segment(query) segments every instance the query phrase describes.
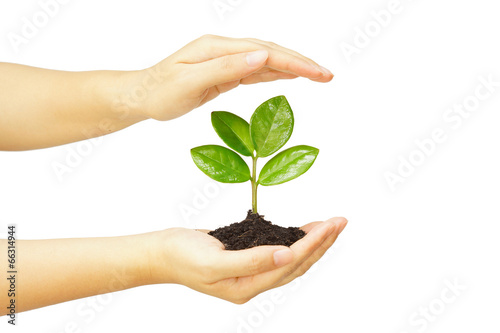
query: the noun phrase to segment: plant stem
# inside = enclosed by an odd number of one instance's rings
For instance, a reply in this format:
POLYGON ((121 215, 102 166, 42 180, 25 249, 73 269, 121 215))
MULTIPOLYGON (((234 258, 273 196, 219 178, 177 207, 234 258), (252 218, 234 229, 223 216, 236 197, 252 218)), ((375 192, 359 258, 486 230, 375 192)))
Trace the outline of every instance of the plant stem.
POLYGON ((257 214, 257 186, 258 186, 256 178, 256 172, 257 158, 256 156, 252 156, 252 173, 251 177, 252 195, 252 210, 254 214, 257 214))

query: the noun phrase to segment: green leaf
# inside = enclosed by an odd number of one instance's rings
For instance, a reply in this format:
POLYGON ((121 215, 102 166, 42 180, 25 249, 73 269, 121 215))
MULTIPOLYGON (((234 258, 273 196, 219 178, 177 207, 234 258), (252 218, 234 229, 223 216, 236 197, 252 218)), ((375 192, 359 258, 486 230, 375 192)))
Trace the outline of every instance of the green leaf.
POLYGON ((283 146, 288 140, 292 134, 294 122, 293 113, 288 102, 284 96, 278 96, 268 100, 260 105, 255 111, 251 118, 250 125, 250 131, 252 140, 258 157, 265 157, 271 155, 283 146))
POLYGON ((285 150, 276 155, 265 164, 260 173, 258 183, 265 186, 281 184, 294 179, 306 172, 313 164, 319 152, 320 151, 316 148, 304 145, 298 145, 285 150))
POLYGON ((229 147, 246 156, 252 156, 254 149, 250 135, 249 124, 242 118, 232 113, 223 111, 216 111, 211 114, 212 125, 219 136, 229 147))
POLYGON ((220 182, 227 183, 238 183, 247 181, 251 179, 249 167, 239 155, 230 149, 216 145, 206 145, 197 147, 191 149, 191 155, 193 160, 200 170, 213 179, 220 182))

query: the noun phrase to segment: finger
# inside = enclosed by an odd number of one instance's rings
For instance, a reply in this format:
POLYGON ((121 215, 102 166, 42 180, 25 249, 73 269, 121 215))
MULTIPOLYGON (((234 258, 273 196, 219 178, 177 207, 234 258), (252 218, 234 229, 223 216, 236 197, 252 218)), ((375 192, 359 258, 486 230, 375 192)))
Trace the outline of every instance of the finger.
MULTIPOLYGON (((281 54, 286 54, 292 57, 294 57, 308 64, 313 68, 320 71, 321 75, 317 77, 308 77, 308 78, 321 81, 328 82, 333 78, 333 74, 326 68, 321 66, 311 59, 297 52, 272 42, 269 42, 257 39, 248 38, 246 39, 250 41, 267 48, 270 53, 272 58, 276 57, 281 54)), ((273 66, 272 60, 269 65, 273 66)))
POLYGON ((249 276, 263 273, 268 271, 273 270, 288 264, 293 260, 294 253, 287 246, 259 246, 249 249, 234 251, 229 251, 223 250, 216 259, 214 281, 217 281, 229 278, 249 276))
POLYGON ((232 81, 228 82, 218 85, 215 86, 216 90, 221 94, 235 88, 240 84, 240 80, 234 80, 236 81, 232 81))
POLYGON ((212 230, 204 229, 194 229, 197 231, 205 233, 208 233, 212 230))
POLYGON ((241 279, 239 282, 247 284, 250 289, 248 293, 253 293, 257 294, 278 283, 287 276, 294 272, 306 258, 316 250, 321 244, 333 231, 337 226, 331 222, 325 221, 315 226, 306 236, 295 243, 290 248, 294 255, 293 262, 278 269, 241 279))
POLYGON ((253 52, 233 54, 213 59, 197 64, 193 64, 194 72, 197 77, 197 85, 199 89, 206 89, 210 87, 219 85, 238 80, 246 77, 257 71, 265 65, 269 55, 267 51, 263 50, 253 52))
POLYGON ((347 224, 347 220, 344 218, 336 218, 343 220, 339 222, 339 228, 332 233, 303 263, 291 274, 285 278, 272 288, 275 288, 284 285, 292 281, 296 278, 306 273, 326 252, 334 243, 347 224))
POLYGON ((195 63, 199 63, 226 55, 253 51, 260 49, 256 45, 246 41, 208 34, 200 37, 198 39, 194 40, 183 47, 175 53, 171 55, 172 60, 178 62, 194 64, 195 63))
POLYGON ((321 224, 319 223, 323 223, 320 221, 316 221, 318 222, 312 222, 305 225, 299 228, 302 230, 307 233, 315 227, 315 226, 321 224))
POLYGON ((283 79, 294 79, 298 76, 273 70, 269 70, 268 68, 261 68, 261 69, 250 75, 244 78, 216 85, 210 88, 200 104, 201 105, 215 98, 221 94, 231 90, 235 88, 240 84, 251 84, 263 82, 268 82, 283 79))
POLYGON ((198 107, 210 101, 215 98, 221 94, 230 90, 233 89, 239 85, 240 81, 241 80, 235 80, 237 81, 232 81, 211 87, 205 90, 205 92, 199 104, 198 103, 198 107))
POLYGON ((253 42, 247 39, 239 39, 216 36, 208 35, 210 36, 204 36, 186 46, 178 52, 178 55, 174 55, 174 61, 192 64, 203 62, 213 59, 244 52, 250 52, 260 50, 264 50, 268 51, 269 55, 267 66, 273 69, 295 75, 305 77, 318 82, 329 82, 334 77, 328 72, 323 72, 321 68, 308 62, 306 57, 301 56, 297 56, 268 45, 253 42))
POLYGON ((202 99, 198 107, 215 98, 221 94, 235 88, 240 84, 240 80, 234 80, 236 81, 232 81, 217 85, 211 87, 205 90, 205 94, 202 97, 202 99))
POLYGON ((259 70, 248 76, 242 79, 237 80, 219 84, 213 87, 214 88, 212 92, 209 92, 206 97, 211 100, 221 94, 231 90, 235 88, 240 84, 251 84, 263 82, 269 82, 282 79, 294 79, 298 76, 290 74, 272 70, 267 69, 266 71, 259 70))
POLYGON ((321 66, 313 60, 295 51, 272 42, 268 42, 257 39, 249 38, 248 40, 252 41, 256 43, 270 47, 300 58, 307 62, 313 66, 315 66, 321 70, 321 71, 327 75, 332 77, 333 79, 333 74, 327 69, 325 67, 321 66))
MULTIPOLYGON (((284 53, 302 60, 306 62, 311 66, 315 68, 323 74, 317 78, 307 77, 314 81, 323 82, 328 82, 333 78, 333 74, 326 68, 320 65, 311 59, 295 51, 272 42, 251 38, 247 38, 246 40, 250 41, 268 48, 271 50, 280 51, 278 52, 284 53)), ((271 55, 271 59, 273 59, 275 52, 270 51, 271 55)), ((273 65, 271 61, 270 66, 273 65)))
POLYGON ((319 67, 319 65, 311 59, 295 51, 275 43, 258 39, 252 38, 247 38, 247 40, 254 42, 258 44, 270 47, 290 54, 300 58, 315 66, 319 67))
POLYGON ((269 58, 266 64, 266 66, 274 70, 291 74, 307 78, 313 80, 322 81, 326 82, 332 80, 329 78, 317 67, 300 58, 278 50, 271 48, 266 48, 269 53, 269 58))
POLYGON ((220 95, 220 93, 218 89, 217 89, 216 86, 209 88, 205 91, 205 95, 201 97, 203 98, 202 99, 199 104, 198 107, 202 105, 203 105, 209 101, 210 101, 220 95))
POLYGON ((297 75, 272 70, 264 73, 255 73, 249 76, 244 78, 241 80, 241 84, 245 84, 245 85, 258 83, 265 82, 269 82, 284 79, 294 79, 298 77, 297 75))
POLYGON ((255 51, 263 49, 261 45, 250 41, 246 39, 234 38, 212 35, 204 35, 188 44, 171 56, 175 62, 189 63, 192 64, 198 63, 228 55, 255 51))

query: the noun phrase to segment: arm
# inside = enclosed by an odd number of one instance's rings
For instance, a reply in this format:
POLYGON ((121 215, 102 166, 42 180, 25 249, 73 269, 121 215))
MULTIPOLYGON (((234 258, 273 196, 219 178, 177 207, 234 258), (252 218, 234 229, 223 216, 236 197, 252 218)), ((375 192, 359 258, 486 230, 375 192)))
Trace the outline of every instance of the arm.
POLYGON ((135 71, 106 71, 68 72, 43 69, 14 64, 0 63, 0 150, 25 150, 49 147, 99 136, 119 130, 145 119, 169 120, 181 116, 241 84, 251 84, 282 79, 291 79, 302 76, 318 82, 329 82, 333 76, 330 72, 304 56, 275 44, 254 39, 237 39, 214 36, 204 36, 192 42, 151 68, 135 71))
MULTIPOLYGON (((245 302, 262 292, 289 282, 301 275, 318 260, 333 243, 348 221, 342 218, 335 218, 324 222, 316 222, 302 227, 308 234, 289 248, 281 246, 261 246, 241 251, 225 251, 222 243, 203 232, 180 228, 175 228, 145 234, 117 237, 77 239, 35 240, 17 241, 17 248, 20 255, 17 262, 18 272, 16 310, 20 312, 84 297, 122 290, 143 285, 161 283, 179 283, 198 291, 240 304, 245 302)), ((0 279, 0 315, 7 315, 7 297, 8 283, 7 279, 0 279)), ((2 272, 8 271, 6 260, 2 260, 0 266, 2 272)), ((1 248, 5 249, 7 240, 0 240, 1 248)))
POLYGON ((136 113, 129 112, 125 113, 125 109, 117 107, 120 85, 125 73, 109 71, 75 72, 56 71, 14 64, 0 63, 0 150, 24 150, 49 147, 99 136, 122 129, 146 118, 136 113))
MULTIPOLYGON (((71 300, 135 287, 147 282, 147 260, 143 257, 144 251, 144 235, 131 236, 98 238, 40 240, 16 240, 17 253, 16 312, 20 312, 71 300)), ((5 315, 6 311, 8 283, 3 277, 0 281, 0 304, 0 315, 5 315)), ((3 275, 7 270, 6 260, 2 260, 0 265, 3 275)), ((1 249, 6 249, 7 240, 0 240, 1 249)))

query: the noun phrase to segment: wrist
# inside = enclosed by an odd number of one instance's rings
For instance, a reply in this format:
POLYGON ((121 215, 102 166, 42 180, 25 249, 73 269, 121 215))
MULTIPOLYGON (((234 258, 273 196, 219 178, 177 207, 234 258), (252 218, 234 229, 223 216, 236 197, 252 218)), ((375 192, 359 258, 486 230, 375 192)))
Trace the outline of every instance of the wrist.
POLYGON ((133 72, 116 71, 93 71, 89 72, 79 72, 74 75, 81 84, 81 100, 80 104, 84 105, 85 115, 86 118, 82 121, 82 126, 87 130, 86 138, 105 135, 122 129, 147 118, 139 112, 140 108, 138 104, 131 101, 129 96, 133 85, 131 82, 133 76, 133 72))
POLYGON ((112 83, 109 84, 111 90, 108 95, 112 98, 108 101, 112 115, 119 121, 134 123, 151 118, 144 113, 144 103, 147 96, 147 92, 141 83, 141 77, 144 75, 142 70, 137 71, 125 71, 109 72, 112 83))
POLYGON ((170 283, 174 283, 171 273, 173 272, 172 262, 169 258, 170 254, 168 247, 170 235, 170 229, 159 231, 136 235, 136 247, 142 259, 143 260, 136 264, 138 275, 137 273, 137 278, 141 285, 157 284, 170 283))
POLYGON ((122 280, 122 283, 128 286, 124 289, 151 284, 150 257, 150 246, 151 246, 148 234, 140 234, 134 235, 118 237, 121 239, 120 250, 120 257, 123 258, 122 267, 117 270, 122 277, 115 277, 119 280, 122 280))
POLYGON ((163 61, 153 66, 142 70, 132 71, 120 72, 119 86, 119 90, 113 104, 116 111, 126 117, 130 117, 142 120, 146 119, 167 120, 173 118, 168 111, 168 104, 166 104, 166 100, 172 101, 169 97, 172 93, 171 89, 164 89, 160 90, 166 81, 166 73, 168 73, 168 67, 163 61))

